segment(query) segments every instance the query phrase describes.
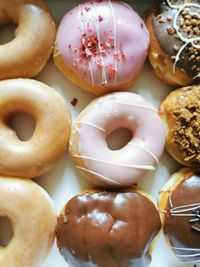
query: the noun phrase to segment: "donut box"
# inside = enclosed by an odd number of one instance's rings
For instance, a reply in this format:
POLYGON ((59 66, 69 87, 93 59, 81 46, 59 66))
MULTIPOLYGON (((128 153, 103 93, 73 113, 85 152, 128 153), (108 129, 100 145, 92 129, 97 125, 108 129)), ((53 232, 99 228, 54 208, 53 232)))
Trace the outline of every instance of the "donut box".
MULTIPOLYGON (((53 201, 56 210, 56 214, 59 214, 58 225, 56 229, 58 233, 60 225, 66 223, 65 213, 62 214, 60 212, 67 202, 72 199, 70 208, 76 213, 80 213, 75 204, 77 199, 73 198, 88 189, 94 189, 94 200, 92 195, 86 196, 87 200, 78 199, 78 201, 88 202, 91 196, 92 201, 90 202, 91 206, 95 200, 95 196, 98 192, 97 187, 112 187, 112 191, 115 187, 120 187, 123 182, 123 178, 127 180, 125 187, 133 185, 152 196, 156 205, 157 200, 165 199, 165 194, 160 190, 170 190, 170 181, 176 180, 172 174, 176 173, 182 166, 169 155, 166 151, 162 154, 163 141, 158 142, 162 149, 156 149, 152 151, 153 147, 149 152, 148 147, 144 151, 152 157, 149 166, 144 159, 144 164, 139 167, 143 170, 139 173, 139 177, 144 176, 141 180, 136 176, 131 179, 122 176, 116 167, 108 168, 107 172, 100 173, 101 169, 97 167, 94 171, 89 171, 91 157, 78 154, 77 147, 73 144, 77 139, 81 131, 76 127, 80 127, 82 117, 83 119, 83 135, 85 135, 82 141, 82 146, 84 153, 86 153, 88 144, 92 141, 98 136, 98 131, 89 135, 85 134, 88 127, 96 127, 97 130, 104 131, 104 120, 109 120, 109 116, 112 116, 112 109, 101 102, 102 98, 109 99, 107 95, 98 97, 106 92, 103 87, 99 87, 95 95, 90 92, 92 89, 84 90, 77 86, 68 79, 65 76, 56 65, 56 61, 52 54, 44 68, 34 79, 47 85, 53 88, 64 98, 71 113, 71 120, 75 123, 72 127, 72 132, 74 136, 70 138, 69 147, 65 151, 63 156, 58 159, 55 165, 50 171, 43 173, 43 171, 34 172, 34 176, 40 176, 32 180, 45 189, 53 201), (102 120, 102 124, 97 126, 91 115, 91 109, 88 117, 81 112, 92 103, 103 106, 103 111, 107 110, 105 117, 102 120), (90 178, 87 178, 86 172, 92 173, 95 177, 99 176, 102 180, 92 178, 94 184, 90 183, 90 178), (112 177, 112 181, 104 182, 108 174, 112 177), (80 159, 87 159, 87 164, 83 165, 80 163, 80 159), (90 122, 86 122, 88 118, 92 118, 90 122), (63 219, 61 215, 65 214, 63 219), (170 180, 167 179, 172 176, 170 180), (113 181, 116 177, 115 183, 113 181)), ((166 84, 156 76, 147 58, 143 67, 141 65, 141 73, 136 75, 134 84, 127 89, 124 86, 124 90, 138 95, 142 97, 137 100, 135 106, 139 105, 146 109, 143 115, 144 119, 147 125, 148 118, 154 117, 154 124, 149 134, 154 135, 154 139, 162 139, 164 135, 158 116, 150 113, 157 111, 160 105, 172 90, 172 86, 166 84), (158 137, 156 131, 159 132, 158 137)), ((195 267, 199 266, 199 261, 186 264, 180 262, 167 244, 163 233, 161 232, 154 240, 153 245, 152 260, 149 267, 195 267)), ((8 123, 17 133, 20 138, 25 141, 31 138, 35 128, 34 120, 30 117, 34 115, 30 111, 30 116, 23 114, 15 114, 8 123)), ((45 3, 54 17, 57 27, 66 13, 75 7, 79 7, 79 11, 83 13, 81 9, 81 5, 83 1, 77 0, 70 1, 58 0, 44 0, 45 3)), ((125 126, 116 131, 112 131, 106 138, 107 146, 112 150, 118 150, 134 139, 134 128, 132 132, 126 129, 126 123, 124 123, 125 126)), ((63 241, 57 232, 58 245, 57 247, 56 240, 50 252, 46 258, 38 267, 74 267, 66 262, 59 252, 58 248, 63 241)), ((147 15, 146 11, 155 4, 155 0, 146 0, 142 1, 134 0, 125 1, 143 18, 147 15)), ((0 216, 0 231, 3 230, 2 234, 0 233, 0 249, 2 244, 7 244, 11 234, 10 227, 7 220, 1 220, 0 216)), ((7 26, 2 28, 2 35, 0 35, 0 43, 5 43, 13 38, 14 26, 7 26)), ((144 204, 148 209, 144 209, 145 214, 140 224, 144 232, 149 226, 145 224, 148 219, 148 210, 151 206, 155 213, 157 212, 152 205, 153 201, 151 197, 148 197, 151 203, 144 204)), ((111 100, 116 94, 116 99, 109 101, 118 102, 121 104, 127 103, 132 106, 131 100, 132 96, 127 93, 126 99, 120 96, 120 92, 117 92, 110 96, 111 100)), ((149 224, 154 226, 154 231, 159 231, 158 217, 155 220, 149 224)), ((59 120, 63 120, 63 125, 70 123, 70 118, 68 111, 62 110, 68 114, 65 122, 60 114, 59 120)), ((52 124, 48 130, 53 132, 54 128, 56 129, 56 118, 52 117, 52 124)), ((123 167, 138 167, 137 160, 132 165, 124 163, 123 167)), ((145 194, 136 189, 134 192, 139 194, 139 198, 143 199, 145 194)), ((113 155, 111 155, 109 160, 101 159, 102 163, 112 163, 112 159, 113 155)), ((173 215, 179 212, 171 205, 168 212, 172 211, 173 215)), ((126 56, 121 48, 120 60, 124 61, 126 56)), ((60 133, 60 140, 64 139, 64 144, 66 140, 61 133, 64 131, 63 128, 59 128, 60 133)), ((66 50, 71 50, 70 37, 66 46, 66 50)), ((87 75, 91 75, 91 82, 94 83, 95 78, 91 73, 91 68, 87 75)), ((126 209, 130 211, 135 208, 134 203, 126 209)), ((92 151, 99 149, 97 142, 92 149, 92 151)), ((196 221, 192 221, 191 225, 196 232, 195 225, 196 221)), ((121 258, 125 257, 126 251, 126 246, 121 251, 125 250, 124 255, 121 255, 121 258)), ((74 236, 71 241, 73 244, 73 238, 76 238, 76 230, 73 231, 74 236)), ((54 50, 54 57, 61 52, 54 50)), ((108 46, 115 44, 115 41, 111 40, 108 46)), ((110 79, 117 80, 115 73, 110 79)), ((29 167, 28 168, 22 176, 26 177, 29 167)), ((130 178, 131 172, 124 173, 130 178)), ((172 229, 167 225, 166 228, 168 232, 172 229)), ((100 15, 98 19, 100 23, 103 19, 100 15)), ((114 90, 113 88, 108 88, 108 93, 114 90)), ((111 193, 110 198, 115 198, 114 193, 111 193)), ((195 212, 194 220, 199 220, 195 212)), ((101 267, 109 267, 100 262, 101 267)), ((52 100, 58 96, 52 94, 52 100)), ((88 87, 88 82, 81 87, 88 87)), ((91 238, 92 242, 95 244, 95 238, 91 238)), ((41 101, 41 105, 45 105, 45 101, 41 101)), ((194 209, 198 208, 198 202, 194 207, 194 209)), ((193 208, 189 206, 189 210, 193 212, 193 208)), ((118 267, 111 263, 110 267, 118 267)), ((182 171, 188 175, 189 171, 182 171)), ((57 154, 49 149, 50 153, 57 154)), ((82 40, 84 47, 86 41, 82 40)), ((97 157, 103 155, 96 153, 97 157)), ((13 176, 12 173, 4 174, 13 176)), ((99 233, 94 230, 94 235, 99 233)), ((60 106, 64 103, 60 100, 60 106)), ((130 107, 126 107, 128 113, 130 107)), ((115 157, 121 157, 117 153, 115 157)), ((198 178, 194 181, 198 184, 198 178)), ((196 198, 198 201, 198 194, 196 193, 196 198)), ((178 247, 176 254, 180 252, 178 247)), ((167 207, 159 205, 164 209, 167 207)), ((185 204, 184 210, 188 208, 185 204)), ((169 23, 171 18, 167 18, 169 23)), ((115 59, 120 57, 115 55, 115 59)), ((48 142, 47 146, 52 146, 48 142)), ((137 267, 137 263, 135 263, 134 267, 137 267)), ((105 85, 108 81, 104 80, 105 85)), ((68 137, 69 132, 65 133, 68 137)), ((121 212, 117 211, 118 216, 121 212)), ((120 189, 125 191, 126 195, 126 189, 120 189)), ((83 27, 85 22, 82 21, 83 27)), ((144 25, 141 26, 143 31, 144 25)), ((52 142, 54 137, 49 141, 52 142)), ((3 181, 0 181, 2 184, 4 186, 3 181)), ((134 232, 132 237, 135 238, 134 232)), ((85 47, 84 49, 84 57, 85 55, 85 47)), ((132 109, 130 109, 130 117, 132 109)), ((144 199, 142 203, 146 203, 144 199)), ((82 265, 74 265, 79 267, 82 265)), ((48 91, 48 88, 43 88, 48 91)), ((134 152, 131 156, 134 157, 134 152)), ((124 216, 123 211, 121 216, 124 216)), ((50 213, 49 217, 53 216, 50 213)), ((102 47, 99 48, 101 52, 102 47)), ((103 196, 107 194, 102 193, 103 196)), ((143 130, 147 133, 146 129, 143 130)), ((145 49, 145 44, 143 48, 145 49)))

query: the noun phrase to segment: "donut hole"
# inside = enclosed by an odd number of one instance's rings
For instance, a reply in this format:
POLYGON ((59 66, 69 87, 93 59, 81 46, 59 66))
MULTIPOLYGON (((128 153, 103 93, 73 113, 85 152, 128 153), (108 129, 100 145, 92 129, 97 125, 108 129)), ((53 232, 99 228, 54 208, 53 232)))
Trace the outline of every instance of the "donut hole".
POLYGON ((30 140, 33 135, 35 128, 35 119, 28 114, 24 113, 13 113, 15 114, 10 114, 8 118, 7 117, 7 122, 8 126, 14 130, 18 138, 22 141, 26 141, 30 140))
POLYGON ((13 230, 12 225, 8 217, 0 217, 0 246, 5 247, 9 245, 7 244, 9 244, 13 237, 13 230))
POLYGON ((15 34, 17 27, 17 25, 12 23, 6 23, 8 24, 0 25, 0 45, 2 45, 8 43, 14 39, 15 38, 15 34))
POLYGON ((111 150, 119 150, 126 146, 130 141, 133 137, 133 133, 127 128, 118 128, 113 131, 108 135, 106 140, 108 148, 111 150))

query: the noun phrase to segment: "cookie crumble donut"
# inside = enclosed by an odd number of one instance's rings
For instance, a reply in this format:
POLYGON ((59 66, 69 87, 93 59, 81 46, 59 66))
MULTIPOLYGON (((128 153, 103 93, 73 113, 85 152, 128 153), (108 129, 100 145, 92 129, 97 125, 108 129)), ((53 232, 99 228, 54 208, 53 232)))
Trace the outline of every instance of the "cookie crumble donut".
POLYGON ((0 174, 11 176, 27 178, 33 178, 42 174, 52 168, 56 162, 64 152, 68 144, 71 122, 69 110, 63 98, 55 90, 44 84, 35 80, 23 79, 14 79, 8 80, 0 81, 0 165, 0 174), (18 112, 22 112, 31 116, 35 121, 35 130, 30 140, 23 142, 17 136, 15 131, 9 127, 8 122, 10 116, 18 112))
POLYGON ((165 143, 165 137, 164 126, 155 109, 140 96, 129 92, 117 92, 96 99, 79 115, 72 128, 70 140, 70 150, 75 164, 79 171, 89 180, 95 184, 100 186, 119 187, 125 187, 130 186, 137 182, 146 174, 150 171, 155 170, 163 151, 165 143), (129 143, 119 150, 113 150, 109 149, 106 140, 109 135, 114 131, 120 128, 129 129, 132 134, 132 138, 129 143))
POLYGON ((200 177, 198 173, 191 169, 187 168, 183 168, 177 172, 172 175, 162 188, 159 194, 159 209, 161 210, 163 229, 167 243, 181 262, 191 264, 197 264, 200 260, 200 244, 199 240, 200 234, 200 221, 199 217, 200 207, 200 177))
POLYGON ((179 85, 186 86, 194 82, 200 81, 200 31, 199 27, 200 13, 200 5, 198 0, 162 0, 150 11, 146 21, 147 27, 150 33, 151 45, 150 43, 149 58, 151 63, 158 77, 159 77, 167 83, 173 85, 179 85))
POLYGON ((120 90, 126 90, 138 76, 146 58, 149 45, 149 34, 143 21, 135 11, 125 2, 105 0, 101 1, 93 0, 81 4, 70 11, 64 16, 58 29, 54 52, 54 59, 57 66, 66 76, 71 81, 75 84, 84 89, 99 95, 113 91, 120 90))
POLYGON ((160 106, 159 113, 165 124, 166 130, 166 146, 167 150, 172 157, 185 166, 197 168, 200 169, 200 118, 199 120, 200 112, 200 85, 194 85, 175 90, 168 96, 160 106))
POLYGON ((48 195, 40 186, 28 179, 25 180, 16 178, 11 178, 0 176, 0 217, 6 217, 10 220, 13 230, 13 236, 9 244, 5 247, 0 247, 0 266, 5 267, 35 267, 40 266, 42 262, 47 255, 54 242, 55 234, 56 216, 52 201, 48 195))
POLYGON ((147 193, 140 190, 135 190, 131 189, 128 191, 120 192, 116 192, 88 190, 81 194, 72 198, 65 206, 58 217, 56 230, 57 244, 61 254, 64 258, 71 266, 82 267, 92 266, 101 267, 130 267, 137 266, 144 267, 148 266, 151 261, 151 256, 155 239, 160 229, 161 225, 159 213, 152 199, 147 193))
POLYGON ((3 45, 0 45, 0 80, 12 78, 30 78, 37 75, 43 68, 52 52, 56 31, 55 23, 43 1, 39 0, 7 0, 5 1, 0 1, 0 25, 8 23, 14 23, 17 27, 15 34, 15 38, 11 41, 3 45))

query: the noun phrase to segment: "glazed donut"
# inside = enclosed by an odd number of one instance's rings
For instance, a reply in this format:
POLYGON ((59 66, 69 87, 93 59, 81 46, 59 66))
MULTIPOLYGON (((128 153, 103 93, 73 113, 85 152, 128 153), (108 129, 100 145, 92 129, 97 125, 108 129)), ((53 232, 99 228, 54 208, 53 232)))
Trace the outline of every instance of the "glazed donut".
POLYGON ((151 170, 155 170, 155 166, 159 164, 159 158, 161 157, 165 143, 165 136, 163 124, 155 109, 140 96, 129 92, 117 92, 96 99, 81 113, 73 125, 70 140, 70 151, 76 166, 86 178, 95 184, 100 186, 119 187, 126 187, 132 185, 138 181, 151 170), (132 138, 130 142, 121 149, 117 150, 113 150, 109 149, 106 140, 109 135, 114 131, 120 128, 129 129, 132 134, 132 138))
POLYGON ((162 215, 163 229, 167 242, 181 262, 194 264, 200 261, 200 243, 199 239, 200 233, 200 216, 199 218, 200 210, 200 176, 192 170, 187 168, 183 168, 171 176, 171 177, 166 183, 161 190, 159 196, 159 207, 161 211, 162 215))
POLYGON ((42 0, 7 0, 5 1, 0 1, 0 24, 12 23, 17 25, 17 29, 15 33, 15 37, 12 41, 0 46, 0 80, 12 78, 30 78, 37 75, 43 68, 52 52, 56 31, 55 23, 48 11, 46 6, 42 0))
POLYGON ((200 15, 200 7, 199 0, 191 0, 187 1, 181 0, 162 0, 150 11, 146 21, 147 27, 150 33, 151 43, 149 53, 149 59, 157 75, 168 84, 185 86, 200 79, 200 31, 199 27, 200 15))
POLYGON ((190 86, 173 91, 165 100, 160 106, 159 113, 165 124, 166 128, 166 147, 170 155, 176 160, 183 165, 191 167, 200 168, 200 118, 199 120, 200 112, 200 89, 199 85, 195 86, 190 86))
POLYGON ((38 185, 30 180, 24 180, 15 178, 11 178, 0 176, 0 217, 6 217, 10 220, 13 230, 13 237, 7 247, 0 247, 0 266, 5 267, 35 267, 39 266, 46 256, 53 244, 55 236, 56 217, 52 201, 46 192, 38 185))
POLYGON ((57 244, 61 254, 70 266, 83 267, 91 266, 102 267, 130 267, 135 266, 146 267, 151 261, 151 255, 153 247, 152 241, 159 231, 161 226, 159 214, 150 196, 141 190, 132 190, 125 192, 118 192, 98 191, 90 190, 84 193, 74 197, 67 203, 57 220, 56 234, 57 240, 57 244))
POLYGON ((135 11, 130 6, 123 2, 104 0, 103 1, 93 0, 81 4, 70 11, 64 16, 58 29, 54 52, 54 59, 57 66, 66 76, 72 82, 80 87, 97 95, 101 95, 112 91, 121 90, 126 90, 138 76, 146 58, 149 45, 149 34, 143 21, 135 11))
POLYGON ((0 81, 0 165, 0 173, 4 175, 28 178, 32 178, 40 175, 49 170, 63 154, 68 144, 70 129, 70 113, 63 98, 54 90, 43 83, 34 80, 24 79, 15 79, 11 80, 0 81), (8 123, 9 118, 12 114, 22 112, 31 115, 35 121, 35 129, 32 138, 25 142, 21 141, 17 136, 15 131, 11 129, 8 123))

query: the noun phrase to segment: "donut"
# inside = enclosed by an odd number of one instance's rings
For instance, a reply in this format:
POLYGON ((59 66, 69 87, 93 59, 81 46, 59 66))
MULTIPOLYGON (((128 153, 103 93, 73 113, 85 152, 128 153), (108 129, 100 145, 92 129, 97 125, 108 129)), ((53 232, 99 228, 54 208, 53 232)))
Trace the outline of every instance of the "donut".
POLYGON ((165 184, 161 190, 159 196, 159 207, 162 213, 163 230, 166 238, 167 242, 179 260, 185 263, 192 263, 194 264, 200 261, 200 243, 199 239, 200 231, 200 177, 198 173, 191 169, 187 168, 183 168, 175 173, 170 178, 165 184))
POLYGON ((120 90, 126 90, 137 78, 141 70, 147 55, 150 41, 149 34, 143 21, 135 11, 128 5, 121 1, 101 0, 103 1, 93 0, 83 3, 68 12, 63 18, 58 28, 54 51, 54 60, 56 65, 67 78, 73 83, 86 90, 99 95, 113 91, 120 90))
POLYGON ((47 255, 54 242, 55 236, 56 217, 52 201, 48 195, 40 186, 28 179, 25 180, 16 178, 0 176, 0 217, 6 217, 10 220, 13 230, 13 236, 9 244, 5 247, 0 247, 1 254, 0 259, 0 266, 5 267, 33 267, 40 266, 42 262, 47 255))
POLYGON ((83 267, 89 266, 104 267, 128 267, 137 266, 144 267, 148 266, 151 261, 151 255, 153 247, 153 240, 160 230, 161 225, 159 213, 150 196, 141 190, 132 190, 125 192, 115 192, 91 190, 72 198, 65 206, 61 212, 57 220, 56 232, 57 244, 61 254, 70 266, 83 267))
POLYGON ((200 107, 200 89, 199 85, 194 85, 175 90, 169 95, 167 97, 161 105, 159 109, 159 113, 165 124, 166 132, 166 147, 170 155, 177 161, 185 166, 197 168, 200 168, 200 107))
POLYGON ((155 7, 148 12, 146 23, 148 29, 150 33, 151 42, 149 52, 149 58, 152 66, 157 76, 167 83, 173 85, 186 86, 194 82, 200 81, 200 31, 199 27, 200 15, 200 7, 199 0, 190 0, 186 1, 182 0, 161 0, 155 7))
POLYGON ((86 178, 93 183, 99 186, 114 187, 125 187, 130 186, 137 182, 146 174, 150 171, 155 170, 163 151, 165 143, 165 133, 163 124, 155 109, 140 96, 129 92, 116 92, 96 99, 89 104, 80 114, 73 124, 70 139, 70 150, 74 162, 77 168, 82 174, 86 178), (116 130, 121 128, 129 129, 132 134, 132 139, 123 148, 116 150, 111 150, 107 144, 107 137, 116 130))
POLYGON ((0 166, 0 174, 25 178, 32 178, 40 175, 51 169, 59 158, 63 155, 65 150, 68 145, 71 121, 70 120, 70 113, 63 98, 54 90, 48 86, 38 81, 26 79, 13 79, 9 80, 0 81, 0 166), (25 142, 21 141, 14 130, 10 127, 8 122, 11 115, 20 112, 30 115, 35 121, 35 129, 31 139, 25 142))
POLYGON ((0 1, 0 25, 10 23, 17 25, 14 39, 6 44, 0 45, 0 80, 14 78, 30 78, 37 75, 44 67, 53 50, 53 46, 56 33, 55 23, 43 1, 39 0, 8 0, 4 1, 0 1))

